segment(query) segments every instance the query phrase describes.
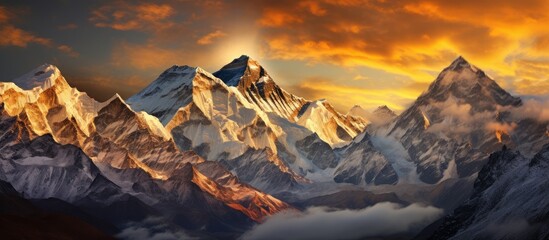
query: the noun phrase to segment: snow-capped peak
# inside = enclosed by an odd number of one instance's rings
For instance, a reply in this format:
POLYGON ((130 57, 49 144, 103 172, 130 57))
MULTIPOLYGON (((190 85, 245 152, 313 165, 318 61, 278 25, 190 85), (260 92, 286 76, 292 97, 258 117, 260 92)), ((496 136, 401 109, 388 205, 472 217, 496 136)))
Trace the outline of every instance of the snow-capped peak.
POLYGON ((111 103, 112 102, 117 101, 121 103, 124 103, 125 105, 125 102, 121 96, 117 93, 114 93, 116 94, 101 104, 106 105, 107 105, 111 103))
POLYGON ((387 106, 385 105, 381 105, 383 106, 379 106, 376 110, 375 109, 373 113, 376 114, 387 114, 392 116, 396 116, 396 113, 387 106))
POLYGON ((231 86, 238 86, 242 80, 243 76, 248 75, 257 76, 252 79, 259 81, 264 81, 267 79, 261 78, 266 75, 264 70, 259 63, 255 60, 246 55, 243 55, 238 58, 236 58, 231 62, 223 67, 218 71, 213 74, 213 75, 222 80, 226 85, 231 86))
POLYGON ((347 115, 358 117, 362 117, 363 119, 368 120, 370 116, 370 113, 359 105, 355 105, 348 111, 347 115))
POLYGON ((67 84, 64 78, 63 79, 59 70, 56 66, 49 64, 44 64, 31 71, 13 80, 14 83, 19 87, 24 90, 31 90, 37 87, 41 88, 44 90, 52 86, 57 83, 67 84))
POLYGON ((489 83, 491 79, 481 70, 475 66, 471 64, 461 56, 458 56, 449 66, 443 70, 435 82, 436 83, 442 86, 448 86, 453 84, 451 83, 457 83, 461 86, 472 86, 478 83, 485 85, 489 83))
POLYGON ((510 105, 517 106, 521 104, 520 99, 512 96, 504 90, 493 80, 489 77, 480 69, 471 64, 461 56, 456 59, 438 75, 437 79, 430 85, 428 90, 419 97, 417 102, 422 105, 428 104, 433 100, 437 102, 442 102, 452 97, 458 98, 462 102, 470 104, 474 109, 474 111, 492 109, 497 105, 505 106, 510 105))

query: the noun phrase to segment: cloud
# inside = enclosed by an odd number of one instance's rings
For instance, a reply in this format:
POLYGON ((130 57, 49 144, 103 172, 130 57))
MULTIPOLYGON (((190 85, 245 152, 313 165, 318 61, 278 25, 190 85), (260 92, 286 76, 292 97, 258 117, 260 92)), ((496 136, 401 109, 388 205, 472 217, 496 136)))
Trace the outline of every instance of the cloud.
POLYGON ((47 38, 39 37, 29 32, 15 26, 11 22, 16 16, 8 11, 7 7, 0 5, 0 36, 2 36, 0 39, 0 46, 6 46, 27 47, 27 45, 33 43, 50 47, 53 45, 53 41, 47 38))
POLYGON ((171 27, 174 23, 168 19, 169 17, 175 14, 175 10, 168 4, 158 4, 150 3, 134 4, 123 1, 117 1, 112 3, 104 5, 92 11, 92 16, 88 19, 97 27, 104 27, 124 31, 132 30, 149 31, 157 31, 162 29, 171 27))
POLYGON ((298 23, 303 22, 303 20, 299 17, 291 13, 289 13, 283 10, 265 9, 262 18, 259 20, 259 24, 266 27, 274 27, 285 26, 283 25, 298 23))
POLYGON ((60 44, 62 45, 57 44, 51 39, 43 37, 38 36, 30 32, 15 26, 11 23, 15 18, 16 16, 10 13, 6 7, 0 5, 0 37, 0 46, 4 46, 6 47, 13 46, 17 47, 26 48, 30 44, 36 44, 51 48, 51 47, 55 47, 60 51, 72 57, 77 57, 79 54, 70 47, 71 46, 60 44))
POLYGON ((299 3, 299 6, 305 8, 312 14, 318 16, 324 16, 327 12, 327 10, 321 7, 319 3, 315 1, 303 1, 299 3))
MULTIPOLYGON (((366 105, 373 108, 377 105, 386 104, 397 110, 404 108, 418 96, 410 97, 404 89, 414 89, 414 93, 421 93, 419 86, 425 86, 435 78, 437 73, 460 54, 495 78, 505 89, 517 94, 549 94, 549 27, 549 2, 540 0, 483 1, 465 0, 461 1, 425 0, 394 1, 368 0, 271 1, 263 0, 249 2, 240 0, 178 1, 131 2, 119 0, 91 5, 92 9, 85 9, 89 22, 100 29, 94 29, 112 39, 106 46, 96 46, 101 56, 108 55, 116 67, 128 70, 161 71, 168 66, 175 64, 199 65, 213 71, 227 61, 242 54, 247 54, 260 59, 268 70, 284 65, 281 75, 300 75, 292 79, 296 94, 325 98, 312 92, 309 80, 313 78, 334 78, 313 71, 300 74, 286 72, 312 65, 327 65, 342 72, 341 79, 330 79, 329 86, 355 87, 368 93, 351 92, 363 97, 352 97, 355 102, 336 100, 339 108, 346 110, 355 104, 366 105), (359 81, 348 85, 344 78, 352 79, 356 76, 369 81, 359 81), (387 93, 391 87, 399 93, 370 94, 373 90, 387 93), (370 87, 371 83, 386 84, 386 88, 370 87), (395 86, 396 77, 406 79, 395 86), (159 55, 153 56, 152 50, 157 50, 159 55), (351 69, 371 69, 358 72, 351 69), (383 77, 376 72, 384 72, 383 77)), ((4 7, 0 7, 0 28, 6 37, 0 40, 2 46, 51 45, 51 49, 66 49, 57 46, 66 44, 40 35, 44 29, 33 31, 21 27, 11 20, 21 14, 12 14, 4 7)), ((62 22, 68 24, 52 29, 57 32, 75 28, 75 34, 88 29, 62 22)), ((330 99, 351 93, 347 90, 339 93, 328 92, 330 99)), ((69 55, 77 56, 69 51, 64 51, 69 55)), ((277 82, 287 81, 278 77, 277 82)), ((46 36, 61 36, 52 34, 46 36)))
POLYGON ((79 55, 79 53, 73 50, 73 48, 67 45, 60 45, 56 48, 59 50, 62 52, 63 52, 72 57, 78 57, 79 55))
POLYGON ((209 33, 206 35, 197 40, 197 44, 202 45, 207 45, 213 43, 214 39, 220 38, 226 36, 226 35, 227 34, 220 30, 216 30, 216 31, 209 33))
POLYGON ((371 207, 360 210, 336 210, 318 207, 309 208, 302 213, 283 213, 272 216, 265 222, 255 227, 250 231, 243 235, 241 239, 260 239, 264 240, 271 239, 279 239, 281 235, 290 236, 295 239, 353 239, 373 237, 381 237, 399 234, 411 234, 415 233, 441 216, 443 212, 442 210, 434 207, 415 204, 403 207, 393 203, 379 203, 371 207))
POLYGON ((0 23, 3 23, 8 22, 9 18, 10 18, 9 15, 10 15, 6 7, 2 6, 0 6, 0 23))
POLYGON ((515 61, 516 69, 515 74, 518 78, 513 82, 516 89, 523 94, 549 94, 549 62, 544 61, 540 60, 528 60, 523 59, 515 61))
POLYGON ((541 122, 549 122, 549 99, 534 99, 532 98, 530 99, 523 100, 523 105, 517 108, 511 109, 510 111, 512 115, 513 119, 521 119, 528 118, 537 120, 541 122))
POLYGON ((313 64, 326 62, 344 67, 365 66, 386 71, 390 73, 404 75, 418 82, 431 81, 440 70, 459 55, 463 55, 493 75, 516 79, 509 90, 522 94, 549 94, 547 74, 543 74, 549 64, 549 53, 539 49, 549 49, 549 29, 545 27, 549 22, 549 2, 540 0, 514 1, 503 2, 463 0, 458 4, 454 1, 432 0, 412 0, 404 3, 397 1, 315 1, 315 8, 324 9, 320 15, 308 10, 307 4, 285 1, 278 4, 261 4, 257 7, 268 6, 268 11, 263 11, 261 18, 261 33, 265 42, 265 54, 273 59, 305 61, 313 64), (289 18, 278 18, 279 15, 294 16, 289 18))
POLYGON ((130 222, 125 229, 115 236, 120 239, 143 240, 166 240, 189 239, 196 239, 196 238, 191 237, 179 229, 172 227, 168 225, 166 220, 160 217, 150 217, 140 222, 130 222))
POLYGON ((502 133, 505 133, 507 136, 511 132, 517 127, 516 123, 512 122, 513 123, 506 123, 494 122, 490 122, 485 125, 485 126, 487 130, 494 131, 502 133))
POLYGON ((0 46, 9 46, 26 47, 30 44, 33 43, 45 46, 50 47, 54 45, 52 40, 47 38, 39 37, 33 34, 22 29, 16 27, 12 25, 6 25, 4 26, 0 26, 0 35, 2 36, 0 39, 0 46))

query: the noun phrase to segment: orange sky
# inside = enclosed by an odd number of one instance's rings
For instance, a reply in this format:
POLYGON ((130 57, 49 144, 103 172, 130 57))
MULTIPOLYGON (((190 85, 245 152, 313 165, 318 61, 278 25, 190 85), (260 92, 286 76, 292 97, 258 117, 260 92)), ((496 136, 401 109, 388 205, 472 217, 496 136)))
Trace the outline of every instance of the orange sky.
MULTIPOLYGON (((63 72, 68 70, 72 84, 91 92, 106 92, 107 96, 117 91, 127 96, 143 87, 165 69, 174 64, 200 66, 212 72, 242 54, 247 54, 261 62, 280 85, 298 95, 311 99, 326 98, 344 112, 357 103, 368 109, 385 104, 400 112, 421 93, 443 68, 460 55, 484 70, 506 89, 520 95, 549 95, 549 1, 521 0, 512 1, 454 0, 422 1, 357 0, 287 1, 173 1, 148 2, 106 1, 75 8, 81 13, 68 16, 54 9, 50 12, 52 25, 49 29, 42 26, 44 17, 33 19, 43 6, 13 2, 0 7, 0 52, 3 64, 9 64, 8 57, 28 54, 38 58, 32 47, 48 49, 37 62, 55 61, 63 72), (83 39, 72 35, 94 33, 83 39), (94 38, 100 38, 105 44, 94 44, 94 38), (97 90, 98 86, 108 87, 106 91, 97 90)), ((23 72, 14 72, 1 77, 14 77, 23 72)))

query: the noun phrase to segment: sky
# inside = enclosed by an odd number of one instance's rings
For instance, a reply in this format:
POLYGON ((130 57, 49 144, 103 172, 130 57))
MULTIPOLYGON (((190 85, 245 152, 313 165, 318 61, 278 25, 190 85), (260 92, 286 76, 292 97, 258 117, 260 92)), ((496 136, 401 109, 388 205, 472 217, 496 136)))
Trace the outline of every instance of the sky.
POLYGON ((420 0, 398 1, 379 0, 253 1, 231 0, 111 1, 71 1, 67 0, 37 1, 14 1, 0 1, 0 81, 9 81, 44 63, 56 64, 71 85, 99 100, 105 100, 117 93, 124 97, 129 97, 150 83, 164 70, 174 65, 199 66, 213 73, 233 59, 245 54, 259 61, 278 84, 289 92, 312 100, 325 98, 343 113, 356 104, 370 110, 384 104, 399 112, 412 103, 436 77, 438 73, 460 55, 476 66, 484 70, 504 88, 515 95, 549 96, 549 0, 420 0))

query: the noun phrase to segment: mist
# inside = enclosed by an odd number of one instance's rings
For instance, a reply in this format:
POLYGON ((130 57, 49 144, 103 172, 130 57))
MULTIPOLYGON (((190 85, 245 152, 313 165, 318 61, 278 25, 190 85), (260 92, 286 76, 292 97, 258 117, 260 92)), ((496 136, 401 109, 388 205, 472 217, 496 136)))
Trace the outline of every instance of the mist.
POLYGON ((302 213, 288 212, 275 215, 262 224, 258 225, 241 237, 244 240, 256 240, 280 239, 290 235, 292 239, 313 239, 317 240, 328 239, 355 239, 365 237, 379 237, 390 236, 400 234, 414 234, 418 232, 426 226, 439 218, 443 214, 443 210, 430 206, 425 206, 417 204, 413 204, 405 207, 392 203, 385 202, 360 210, 336 210, 323 207, 315 207, 309 208, 302 213))

